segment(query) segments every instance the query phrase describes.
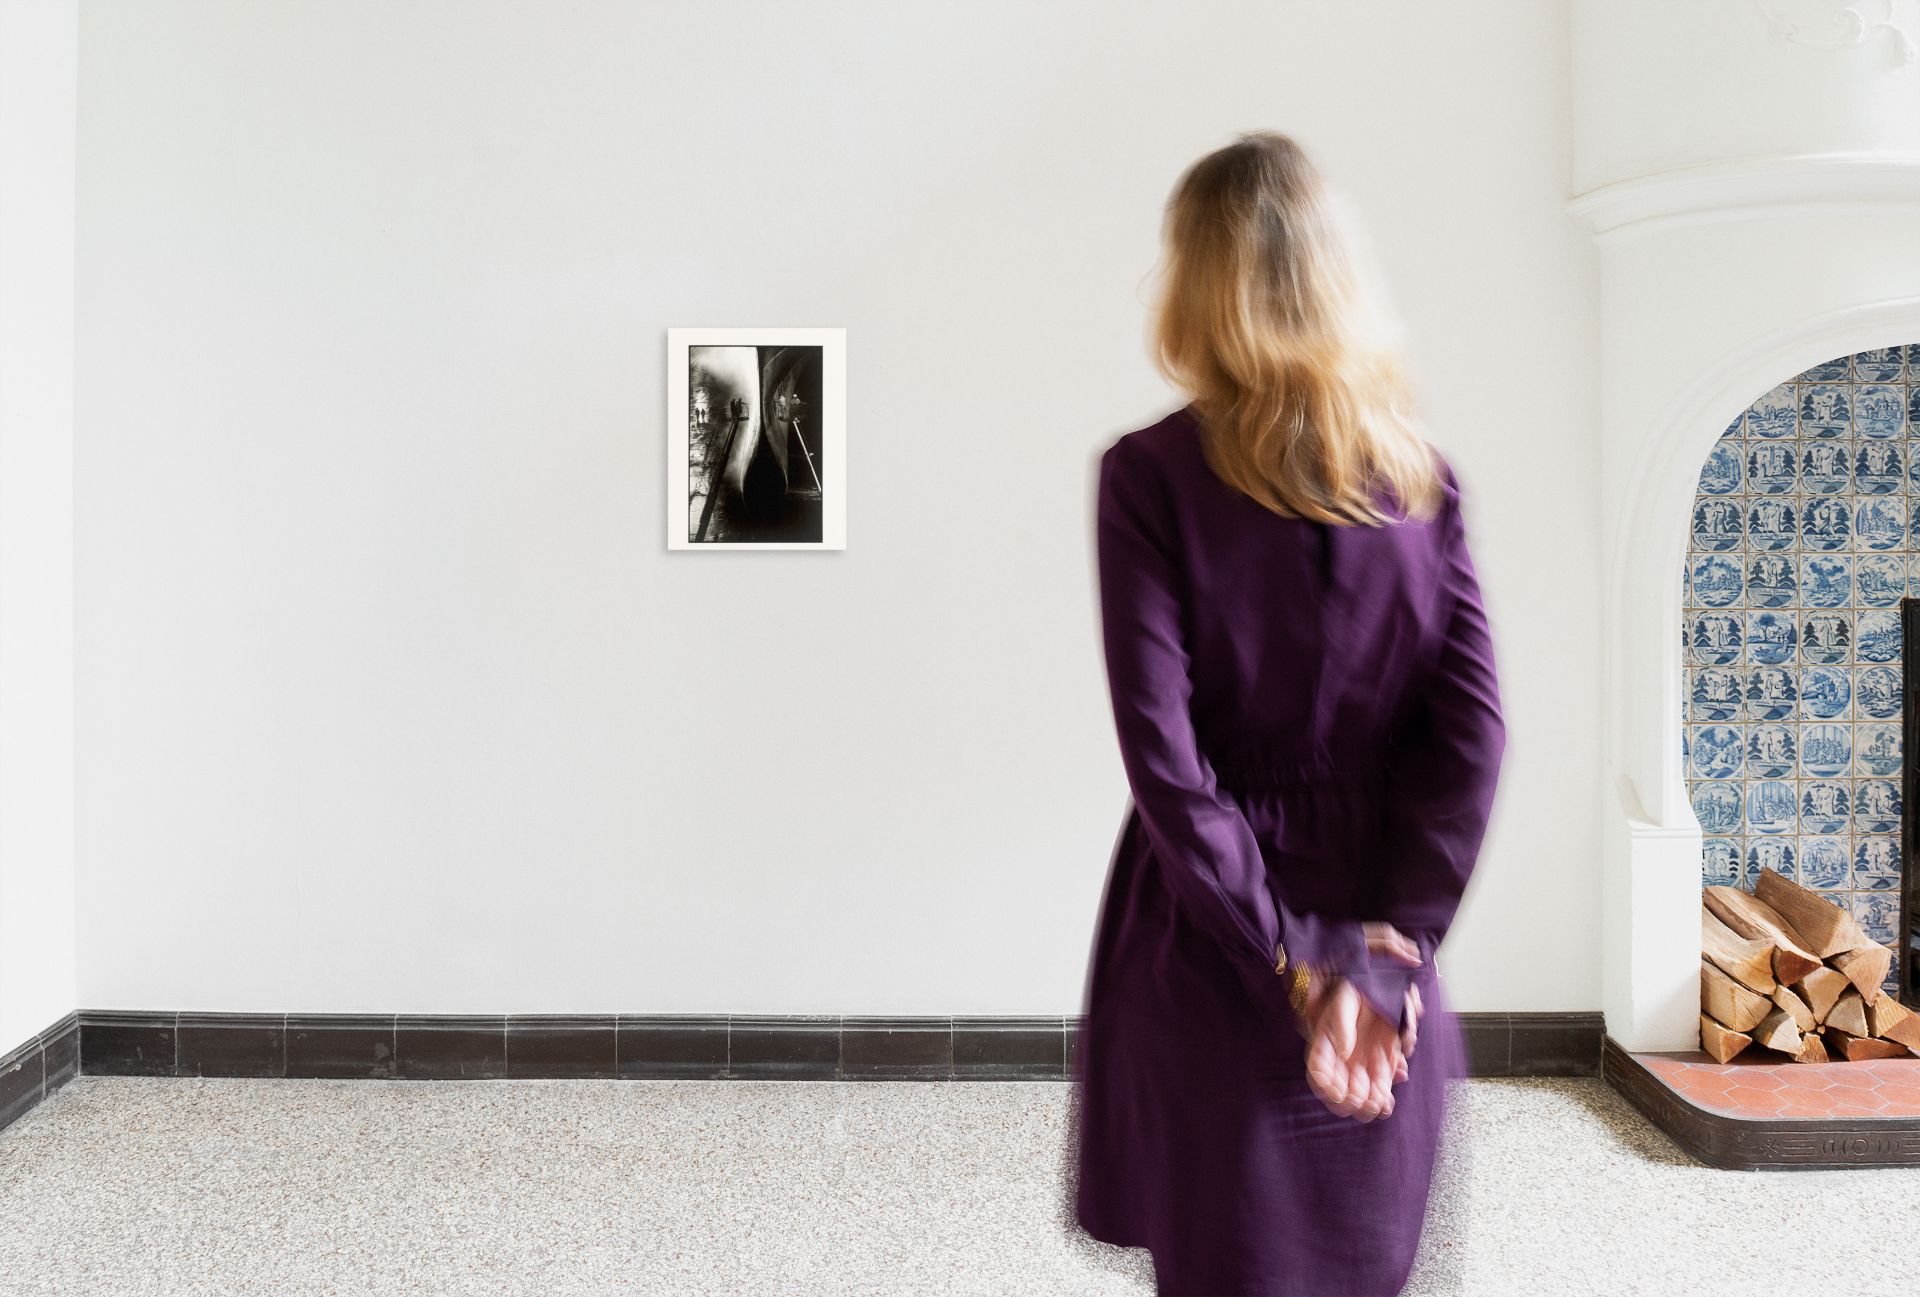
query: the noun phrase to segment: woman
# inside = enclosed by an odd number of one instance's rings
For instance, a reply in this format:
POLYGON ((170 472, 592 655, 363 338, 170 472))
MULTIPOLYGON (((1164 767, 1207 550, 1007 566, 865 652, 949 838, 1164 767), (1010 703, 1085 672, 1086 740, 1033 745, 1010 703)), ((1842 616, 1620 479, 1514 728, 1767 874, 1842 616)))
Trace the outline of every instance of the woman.
POLYGON ((1156 326, 1158 362, 1192 404, 1113 443, 1101 457, 1096 525, 1103 643, 1112 708, 1132 801, 1113 856, 1090 963, 1078 1054, 1075 1201, 1078 1224, 1099 1241, 1152 1249, 1161 1294, 1387 1297, 1402 1290, 1414 1259, 1439 1141, 1447 1079, 1465 1074, 1462 1046, 1432 965, 1478 855, 1505 745, 1491 648, 1452 471, 1414 428, 1394 354, 1368 313, 1332 195, 1295 142, 1262 132, 1200 159, 1177 185, 1164 226, 1168 269, 1156 326))

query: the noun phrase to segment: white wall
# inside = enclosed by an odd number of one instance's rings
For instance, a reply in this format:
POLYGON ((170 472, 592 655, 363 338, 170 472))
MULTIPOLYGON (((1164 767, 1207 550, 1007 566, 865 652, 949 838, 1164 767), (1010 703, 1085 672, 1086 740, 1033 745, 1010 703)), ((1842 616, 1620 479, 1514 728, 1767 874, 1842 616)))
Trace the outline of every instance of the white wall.
POLYGON ((1444 960, 1459 1008, 1580 1010, 1597 1006, 1595 343, 1588 240, 1569 218, 1568 20, 1556 4, 1451 3, 1395 9, 1239 4, 523 3, 173 1, 82 6, 78 622, 82 999, 87 1006, 316 1011, 1077 1012, 1095 908, 1126 798, 1094 635, 1090 508, 1094 454, 1171 401, 1142 355, 1143 293, 1165 193, 1186 161, 1252 126, 1294 131, 1356 199, 1396 294, 1431 423, 1473 492, 1472 533, 1501 641, 1512 753, 1489 851, 1444 960), (843 554, 668 555, 662 536, 664 329, 753 323, 849 329, 849 548, 843 554))
POLYGON ((77 6, 74 0, 0 0, 0 925, 0 1055, 75 1009, 73 692, 73 278, 77 6))

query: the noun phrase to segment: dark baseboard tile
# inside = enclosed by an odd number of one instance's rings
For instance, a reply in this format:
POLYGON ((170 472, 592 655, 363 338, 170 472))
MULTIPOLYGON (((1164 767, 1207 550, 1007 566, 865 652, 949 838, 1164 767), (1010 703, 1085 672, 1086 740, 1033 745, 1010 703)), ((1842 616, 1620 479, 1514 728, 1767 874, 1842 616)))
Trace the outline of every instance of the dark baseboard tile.
MULTIPOLYGON (((114 1075, 261 1076, 385 1079, 557 1079, 562 1078, 856 1080, 1067 1080, 1073 1078, 1080 1023, 1077 1017, 958 1016, 952 1017, 717 1015, 284 1015, 86 1011, 78 1016, 77 1045, 69 1050, 82 1073, 114 1075)), ((1595 1013, 1458 1013, 1472 1076, 1597 1076, 1600 1071, 1601 1014, 1595 1013)))
POLYGON ((1600 1075, 1601 1041, 1604 1031, 1602 1014, 1595 1012, 1468 1012, 1457 1014, 1466 1048, 1469 1076, 1476 1078, 1521 1077, 1592 1077, 1600 1075))
POLYGON ((78 1073, 79 1027, 78 1014, 69 1014, 4 1055, 0 1055, 0 1130, 19 1119, 78 1073))

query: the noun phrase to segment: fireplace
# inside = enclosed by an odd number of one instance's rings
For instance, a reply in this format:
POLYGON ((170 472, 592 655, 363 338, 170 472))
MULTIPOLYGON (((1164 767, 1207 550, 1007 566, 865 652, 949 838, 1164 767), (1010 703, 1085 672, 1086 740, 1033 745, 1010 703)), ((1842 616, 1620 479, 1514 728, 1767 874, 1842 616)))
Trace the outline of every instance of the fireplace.
POLYGON ((1702 832, 1701 885, 1755 891, 1763 871, 1772 871, 1837 903, 1870 938, 1894 951, 1883 991, 1913 1003, 1915 763, 1916 654, 1909 653, 1920 588, 1920 342, 1830 357, 1770 387, 1729 422, 1706 455, 1688 519, 1689 541, 1682 577, 1681 751, 1690 802, 1702 832))

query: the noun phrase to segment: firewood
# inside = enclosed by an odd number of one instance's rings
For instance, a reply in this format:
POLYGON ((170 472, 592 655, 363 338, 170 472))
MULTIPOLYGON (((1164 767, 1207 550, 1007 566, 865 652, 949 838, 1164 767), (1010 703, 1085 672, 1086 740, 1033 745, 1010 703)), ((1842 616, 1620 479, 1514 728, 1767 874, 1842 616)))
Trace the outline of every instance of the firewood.
POLYGON ((1793 1019, 1797 1028, 1804 1033, 1814 1031, 1819 1024, 1811 1009, 1802 998, 1789 987, 1776 986, 1770 998, 1774 1005, 1786 1011, 1793 1019))
POLYGON ((1786 1011, 1775 1009, 1750 1034, 1754 1042, 1773 1050, 1790 1055, 1798 1055, 1802 1049, 1802 1036, 1786 1011))
POLYGON ((1705 957, 1734 979, 1758 994, 1770 995, 1777 984, 1773 973, 1772 944, 1769 940, 1743 937, 1731 930, 1703 904, 1701 912, 1702 949, 1705 957))
POLYGON ((1850 984, 1846 976, 1836 969, 1823 965, 1808 973, 1794 988, 1809 1006, 1818 1021, 1824 1021, 1841 994, 1850 984))
POLYGON ((1865 1004, 1871 1035, 1900 1043, 1920 1053, 1920 1015, 1907 1008, 1891 996, 1882 993, 1865 1004))
POLYGON ((1802 1039, 1801 1047, 1794 1057, 1796 1063, 1823 1063, 1831 1061, 1828 1053, 1818 1032, 1805 1034, 1802 1039))
POLYGON ((1753 1041, 1749 1035, 1730 1030, 1703 1013, 1700 1017, 1700 1033, 1702 1049, 1719 1063, 1725 1063, 1742 1052, 1753 1041))
POLYGON ((1701 1004, 1706 1013, 1735 1032, 1745 1032, 1761 1022, 1774 1008, 1772 1002, 1739 984, 1714 965, 1702 959, 1701 964, 1701 1004))
POLYGON ((1850 1062, 1907 1056, 1910 1052, 1906 1046, 1891 1040, 1857 1037, 1833 1028, 1826 1028, 1823 1035, 1830 1056, 1850 1062))
POLYGON ((1755 885, 1755 896, 1769 906, 1785 920, 1810 952, 1823 958, 1864 945, 1869 940, 1851 912, 1770 869, 1762 869, 1755 885))
POLYGON ((1826 1019, 1825 1025, 1852 1035, 1863 1037, 1870 1036, 1864 1001, 1858 991, 1850 986, 1838 1000, 1826 1019))
POLYGON ((1784 918, 1764 902, 1736 887, 1717 885, 1704 888, 1705 905, 1723 922, 1738 935, 1752 939, 1763 939, 1773 943, 1775 977, 1780 982, 1792 984, 1820 965, 1820 958, 1812 954, 1784 918))
POLYGON ((1878 994, 1893 960, 1893 951, 1888 947, 1869 941, 1865 945, 1834 955, 1831 964, 1844 974, 1864 999, 1878 994))

